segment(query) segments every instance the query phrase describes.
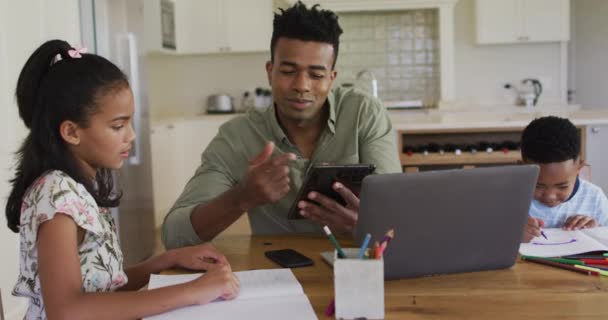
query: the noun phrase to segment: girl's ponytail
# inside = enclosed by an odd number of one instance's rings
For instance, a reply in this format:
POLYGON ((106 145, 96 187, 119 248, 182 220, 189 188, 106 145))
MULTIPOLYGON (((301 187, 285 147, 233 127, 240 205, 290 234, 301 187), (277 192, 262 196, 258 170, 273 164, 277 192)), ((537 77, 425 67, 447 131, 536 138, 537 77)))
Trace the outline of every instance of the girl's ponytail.
POLYGON ((19 76, 16 91, 16 95, 19 114, 27 128, 30 128, 36 111, 38 106, 40 84, 59 55, 65 59, 68 51, 72 48, 67 42, 60 40, 50 40, 39 47, 28 59, 19 76))

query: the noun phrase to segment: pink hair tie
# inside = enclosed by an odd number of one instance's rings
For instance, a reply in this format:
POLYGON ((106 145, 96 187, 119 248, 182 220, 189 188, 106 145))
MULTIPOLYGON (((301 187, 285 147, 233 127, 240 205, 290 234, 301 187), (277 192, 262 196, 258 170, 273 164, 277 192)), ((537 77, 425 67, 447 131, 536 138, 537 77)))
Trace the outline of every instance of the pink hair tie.
POLYGON ((80 54, 84 54, 87 52, 87 48, 86 47, 82 47, 78 46, 74 48, 69 50, 68 51, 68 55, 72 58, 80 58, 83 56, 80 54))

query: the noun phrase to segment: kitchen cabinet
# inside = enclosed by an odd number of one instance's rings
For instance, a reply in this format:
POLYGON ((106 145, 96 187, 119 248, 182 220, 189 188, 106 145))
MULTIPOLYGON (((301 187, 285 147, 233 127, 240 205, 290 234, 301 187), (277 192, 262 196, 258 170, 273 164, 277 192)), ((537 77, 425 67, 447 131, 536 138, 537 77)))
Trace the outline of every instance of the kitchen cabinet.
POLYGON ((269 51, 270 39, 272 32, 273 8, 272 0, 250 0, 246 1, 238 0, 157 0, 146 2, 144 7, 147 33, 146 38, 148 52, 155 52, 179 54, 196 54, 242 52, 258 52, 269 51))
POLYGON ((201 154, 217 133, 220 126, 235 115, 224 115, 220 116, 212 116, 189 119, 180 118, 156 123, 152 125, 151 136, 152 158, 152 170, 154 190, 154 201, 156 228, 160 227, 166 215, 177 199, 201 162, 201 154))
POLYGON ((585 134, 586 146, 585 144, 584 159, 590 166, 591 176, 591 181, 603 189, 605 193, 608 193, 608 163, 606 160, 606 141, 608 141, 608 124, 603 124, 599 125, 590 125, 586 126, 585 134))
POLYGON ((518 43, 564 41, 568 41, 570 37, 570 0, 476 0, 476 22, 477 44, 518 43))

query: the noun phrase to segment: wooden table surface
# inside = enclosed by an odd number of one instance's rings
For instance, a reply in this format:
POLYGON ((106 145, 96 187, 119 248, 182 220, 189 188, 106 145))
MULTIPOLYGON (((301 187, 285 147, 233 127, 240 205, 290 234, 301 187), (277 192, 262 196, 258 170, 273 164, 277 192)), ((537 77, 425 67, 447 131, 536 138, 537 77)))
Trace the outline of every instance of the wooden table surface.
MULTIPOLYGON (((385 307, 386 319, 590 319, 608 319, 608 279, 581 274, 518 260, 514 267, 503 270, 446 275, 389 281, 385 281, 385 307)), ((228 259, 234 271, 275 268, 279 267, 264 256, 264 251, 288 248, 295 249, 314 260, 314 266, 292 269, 309 299, 319 319, 329 319, 324 314, 324 310, 333 297, 333 270, 321 259, 319 252, 333 249, 327 237, 305 236, 269 236, 225 235, 215 239, 213 243, 228 259)), ((344 247, 349 247, 348 241, 340 240, 344 247)))

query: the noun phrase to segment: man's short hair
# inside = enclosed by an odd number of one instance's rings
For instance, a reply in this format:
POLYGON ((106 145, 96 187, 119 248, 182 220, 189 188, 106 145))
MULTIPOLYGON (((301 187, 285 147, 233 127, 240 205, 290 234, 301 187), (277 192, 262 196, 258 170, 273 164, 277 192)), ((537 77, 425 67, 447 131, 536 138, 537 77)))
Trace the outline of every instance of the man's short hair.
POLYGON ((525 128, 522 135, 521 144, 522 160, 537 163, 550 163, 561 162, 573 159, 577 159, 580 155, 581 149, 581 143, 579 131, 572 122, 567 119, 554 116, 548 116, 535 119, 525 128))
POLYGON ((306 41, 312 41, 332 44, 334 51, 334 60, 332 66, 332 70, 335 66, 339 49, 339 37, 343 32, 338 23, 338 18, 336 14, 329 10, 320 9, 318 4, 313 6, 309 9, 301 2, 299 1, 291 7, 285 10, 280 8, 280 13, 274 13, 273 30, 271 41, 271 61, 274 61, 274 53, 277 41, 282 37, 306 41))

